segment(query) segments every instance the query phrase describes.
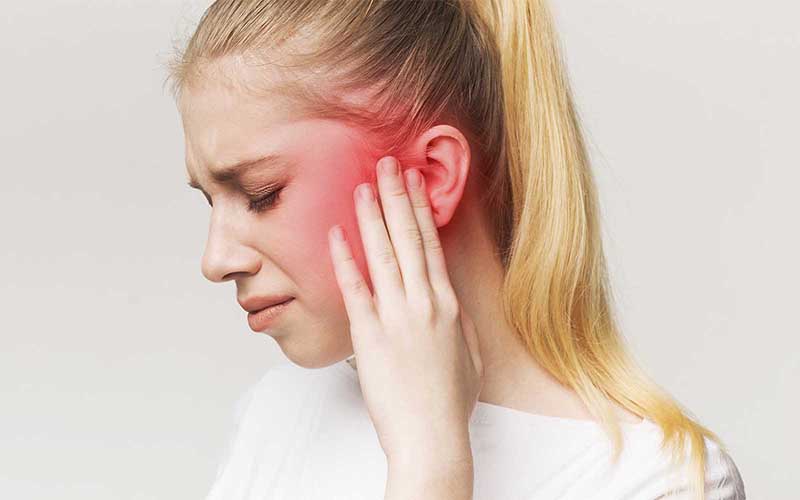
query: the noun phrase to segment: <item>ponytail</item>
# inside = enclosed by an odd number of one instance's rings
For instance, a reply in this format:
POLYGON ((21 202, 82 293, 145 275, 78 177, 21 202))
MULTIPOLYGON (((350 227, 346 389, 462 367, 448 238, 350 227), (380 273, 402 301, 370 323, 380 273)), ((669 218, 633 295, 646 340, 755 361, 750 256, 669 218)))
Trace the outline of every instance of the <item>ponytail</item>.
POLYGON ((592 414, 600 421, 614 444, 613 461, 617 462, 623 446, 620 424, 614 415, 613 401, 630 411, 653 421, 663 430, 661 449, 669 453, 673 467, 683 463, 687 441, 691 447, 690 460, 694 464, 690 485, 697 499, 704 500, 706 437, 722 444, 715 434, 689 417, 686 411, 644 373, 628 353, 613 318, 610 287, 602 249, 597 194, 583 138, 550 13, 544 0, 474 0, 468 4, 494 34, 500 57, 505 134, 504 152, 511 202, 511 231, 503 290, 504 312, 534 358, 560 382, 576 391, 592 414))

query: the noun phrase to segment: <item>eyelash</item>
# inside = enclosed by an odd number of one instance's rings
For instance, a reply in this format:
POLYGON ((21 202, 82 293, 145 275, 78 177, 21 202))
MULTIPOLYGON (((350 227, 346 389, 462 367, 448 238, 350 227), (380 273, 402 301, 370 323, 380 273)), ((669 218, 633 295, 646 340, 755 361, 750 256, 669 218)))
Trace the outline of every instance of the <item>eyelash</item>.
POLYGON ((256 213, 259 213, 268 209, 275 205, 276 201, 277 203, 278 194, 282 191, 283 187, 279 187, 266 195, 260 198, 253 200, 249 201, 249 210, 256 213))

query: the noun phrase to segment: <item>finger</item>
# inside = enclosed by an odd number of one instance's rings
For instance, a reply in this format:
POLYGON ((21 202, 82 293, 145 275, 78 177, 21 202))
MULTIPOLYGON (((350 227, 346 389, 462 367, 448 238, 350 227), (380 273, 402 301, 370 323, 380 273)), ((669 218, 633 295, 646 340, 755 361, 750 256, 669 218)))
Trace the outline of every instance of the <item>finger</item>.
POLYGON ((405 180, 400 172, 400 167, 396 159, 392 157, 384 157, 378 164, 378 184, 383 212, 390 238, 398 263, 407 298, 424 296, 431 297, 432 291, 429 285, 422 239, 417 223, 415 213, 407 194, 405 180))
POLYGON ((426 187, 425 179, 417 169, 410 169, 406 174, 414 177, 418 180, 418 184, 412 180, 408 182, 408 192, 422 240, 426 264, 426 268, 429 284, 434 291, 442 293, 454 293, 451 284, 446 265, 444 254, 438 233, 438 229, 435 224, 426 187))
POLYGON ((366 256, 367 263, 375 295, 376 306, 379 310, 381 303, 395 303, 406 298, 403 288, 402 279, 393 248, 386 230, 380 208, 375 197, 375 191, 370 183, 361 183, 354 191, 355 202, 359 229, 366 256))
POLYGON ((328 235, 330 255, 332 260, 337 283, 342 294, 347 314, 352 325, 365 324, 375 316, 373 300, 369 288, 354 259, 342 228, 338 225, 331 228, 328 235), (337 235, 337 228, 341 233, 341 239, 337 235))

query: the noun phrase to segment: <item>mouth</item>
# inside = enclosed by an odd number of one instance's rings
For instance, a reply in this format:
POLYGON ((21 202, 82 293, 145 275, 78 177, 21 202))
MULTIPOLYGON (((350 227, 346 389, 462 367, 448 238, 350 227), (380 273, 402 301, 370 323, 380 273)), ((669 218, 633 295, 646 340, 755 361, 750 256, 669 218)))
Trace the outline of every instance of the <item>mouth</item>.
POLYGON ((251 329, 256 332, 262 331, 273 325, 285 310, 290 306, 294 299, 293 297, 288 299, 248 313, 247 317, 248 323, 251 329))
POLYGON ((285 302, 293 298, 293 297, 283 294, 279 295, 253 296, 244 299, 237 299, 241 307, 246 311, 251 313, 255 313, 271 306, 285 302))

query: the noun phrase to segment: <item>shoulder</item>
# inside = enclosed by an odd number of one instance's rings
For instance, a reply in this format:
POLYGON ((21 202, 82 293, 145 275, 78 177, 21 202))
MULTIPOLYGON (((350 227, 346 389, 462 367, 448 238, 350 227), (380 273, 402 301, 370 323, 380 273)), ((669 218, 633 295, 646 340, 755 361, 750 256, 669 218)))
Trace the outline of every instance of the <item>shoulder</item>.
MULTIPOLYGON (((705 473, 704 484, 705 500, 746 500, 744 483, 736 464, 727 450, 711 439, 705 436, 705 473)), ((684 456, 684 460, 680 467, 675 468, 667 454, 660 448, 660 439, 664 434, 652 423, 653 430, 658 429, 654 434, 657 438, 659 459, 657 461, 666 481, 662 494, 659 498, 663 498, 671 500, 688 500, 693 469, 688 460, 688 451, 684 456)), ((651 445, 656 443, 651 441, 651 445)))
POLYGON ((745 500, 745 491, 743 481, 737 466, 728 452, 715 442, 706 437, 706 469, 705 488, 707 500, 745 500))

